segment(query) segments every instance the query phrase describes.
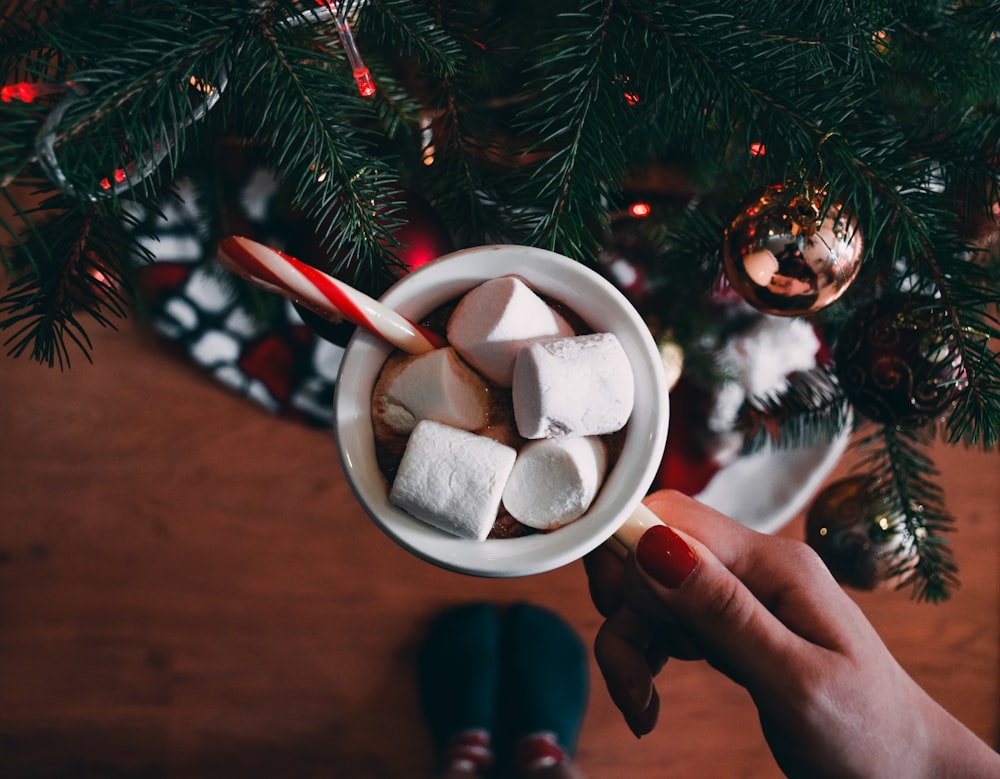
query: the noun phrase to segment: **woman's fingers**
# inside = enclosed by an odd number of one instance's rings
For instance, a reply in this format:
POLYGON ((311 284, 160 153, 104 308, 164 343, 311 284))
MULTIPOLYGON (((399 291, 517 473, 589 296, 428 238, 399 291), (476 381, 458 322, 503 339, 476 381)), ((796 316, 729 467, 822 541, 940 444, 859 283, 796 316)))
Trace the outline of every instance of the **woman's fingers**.
POLYGON ((656 723, 659 711, 659 697, 654 684, 654 673, 647 660, 645 650, 651 638, 649 622, 623 607, 608 618, 598 632, 594 646, 595 657, 605 681, 612 700, 622 713, 628 726, 638 738, 652 730, 656 723))

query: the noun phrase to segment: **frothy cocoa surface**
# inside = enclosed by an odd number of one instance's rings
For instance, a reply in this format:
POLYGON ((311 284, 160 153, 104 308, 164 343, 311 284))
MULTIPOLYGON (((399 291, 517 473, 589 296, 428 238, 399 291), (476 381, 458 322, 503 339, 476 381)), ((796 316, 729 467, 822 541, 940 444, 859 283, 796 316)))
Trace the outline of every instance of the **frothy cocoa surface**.
MULTIPOLYGON (((396 349, 387 359, 373 389, 372 404, 376 459, 380 470, 390 483, 394 480, 408 440, 408 434, 400 434, 385 422, 385 389, 398 373, 402 364, 410 355, 396 349)), ((487 385, 488 397, 486 418, 483 427, 472 432, 489 437, 518 450, 529 441, 518 435, 515 423, 511 390, 499 387, 484 379, 487 385)), ((488 538, 512 538, 539 532, 522 524, 512 517, 501 504, 497 518, 488 538)), ((448 321, 460 297, 442 305, 419 322, 444 338, 448 321)), ((562 303, 543 296, 547 303, 555 309, 572 325, 577 336, 594 332, 577 314, 562 303)), ((613 468, 620 454, 628 425, 623 429, 600 437, 607 448, 608 472, 613 468)))

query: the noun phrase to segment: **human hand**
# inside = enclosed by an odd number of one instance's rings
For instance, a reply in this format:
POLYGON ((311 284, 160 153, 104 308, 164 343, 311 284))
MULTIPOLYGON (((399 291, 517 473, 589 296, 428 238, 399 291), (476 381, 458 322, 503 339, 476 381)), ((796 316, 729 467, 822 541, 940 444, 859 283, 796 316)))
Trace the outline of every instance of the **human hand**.
POLYGON ((646 499, 646 505, 672 528, 654 527, 641 536, 634 553, 624 562, 604 547, 585 558, 592 599, 605 620, 595 641, 595 655, 611 696, 637 737, 653 730, 660 704, 653 679, 669 658, 703 659, 747 689, 759 713, 763 733, 779 766, 789 777, 1000 777, 1000 756, 940 707, 900 668, 860 609, 837 584, 815 552, 803 543, 757 533, 677 492, 663 490, 646 499))

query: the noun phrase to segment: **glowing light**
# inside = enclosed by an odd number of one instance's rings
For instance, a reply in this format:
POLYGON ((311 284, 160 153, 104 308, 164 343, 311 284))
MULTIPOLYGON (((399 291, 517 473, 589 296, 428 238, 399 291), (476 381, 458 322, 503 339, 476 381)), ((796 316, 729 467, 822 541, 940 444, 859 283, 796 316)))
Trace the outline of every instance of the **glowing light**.
POLYGON ((750 152, 752 156, 763 156, 766 152, 766 147, 764 143, 759 142, 755 142, 750 144, 750 152))
POLYGON ((628 75, 619 75, 614 79, 615 83, 623 89, 622 94, 627 104, 631 106, 637 105, 641 100, 639 93, 630 87, 630 83, 633 79, 628 75))
POLYGON ((891 40, 889 35, 885 30, 881 30, 872 35, 872 40, 875 45, 876 50, 883 54, 888 51, 891 40))
POLYGON ((192 75, 189 80, 190 86, 195 89, 195 90, 204 94, 211 95, 215 93, 217 89, 213 84, 209 82, 192 75))
POLYGON ((431 117, 426 114, 420 117, 422 153, 422 161, 425 166, 429 166, 434 163, 436 150, 434 143, 431 117))
MULTIPOLYGON (((114 172, 113 177, 114 183, 123 183, 127 178, 127 174, 124 168, 119 168, 114 172)), ((112 180, 108 178, 103 178, 99 183, 100 188, 106 191, 110 191, 113 186, 112 180)))
POLYGON ((358 86, 360 94, 364 97, 369 97, 375 94, 376 90, 375 84, 367 67, 354 68, 353 74, 355 81, 358 86))
POLYGON ((430 247, 412 246, 409 250, 408 256, 406 262, 407 267, 411 270, 413 270, 429 263, 437 258, 440 255, 430 247))
POLYGON ((37 98, 64 92, 67 87, 61 84, 30 83, 24 82, 15 84, 7 85, 0 88, 0 99, 4 102, 11 102, 15 100, 27 103, 34 102, 37 98))
POLYGON ((642 202, 636 202, 631 205, 628 210, 630 215, 637 218, 641 218, 647 216, 651 213, 651 207, 648 203, 642 202))
POLYGON ((108 277, 98 268, 89 268, 88 273, 95 282, 102 286, 109 287, 111 283, 108 277))
POLYGON ((362 97, 369 97, 375 94, 376 87, 369 70, 365 65, 358 50, 349 24, 339 11, 333 9, 328 0, 317 0, 318 4, 331 9, 333 13, 339 38, 352 69, 352 75, 362 97))

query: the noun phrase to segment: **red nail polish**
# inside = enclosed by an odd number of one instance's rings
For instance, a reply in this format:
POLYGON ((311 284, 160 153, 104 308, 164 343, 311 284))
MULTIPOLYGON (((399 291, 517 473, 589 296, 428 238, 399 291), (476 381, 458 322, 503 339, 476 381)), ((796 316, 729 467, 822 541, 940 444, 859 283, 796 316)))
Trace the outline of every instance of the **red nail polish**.
POLYGON ((681 585, 694 571, 699 560, 692 550, 678 534, 665 525, 655 525, 647 530, 640 538, 636 548, 636 559, 641 568, 660 584, 668 588, 675 588, 681 585))

